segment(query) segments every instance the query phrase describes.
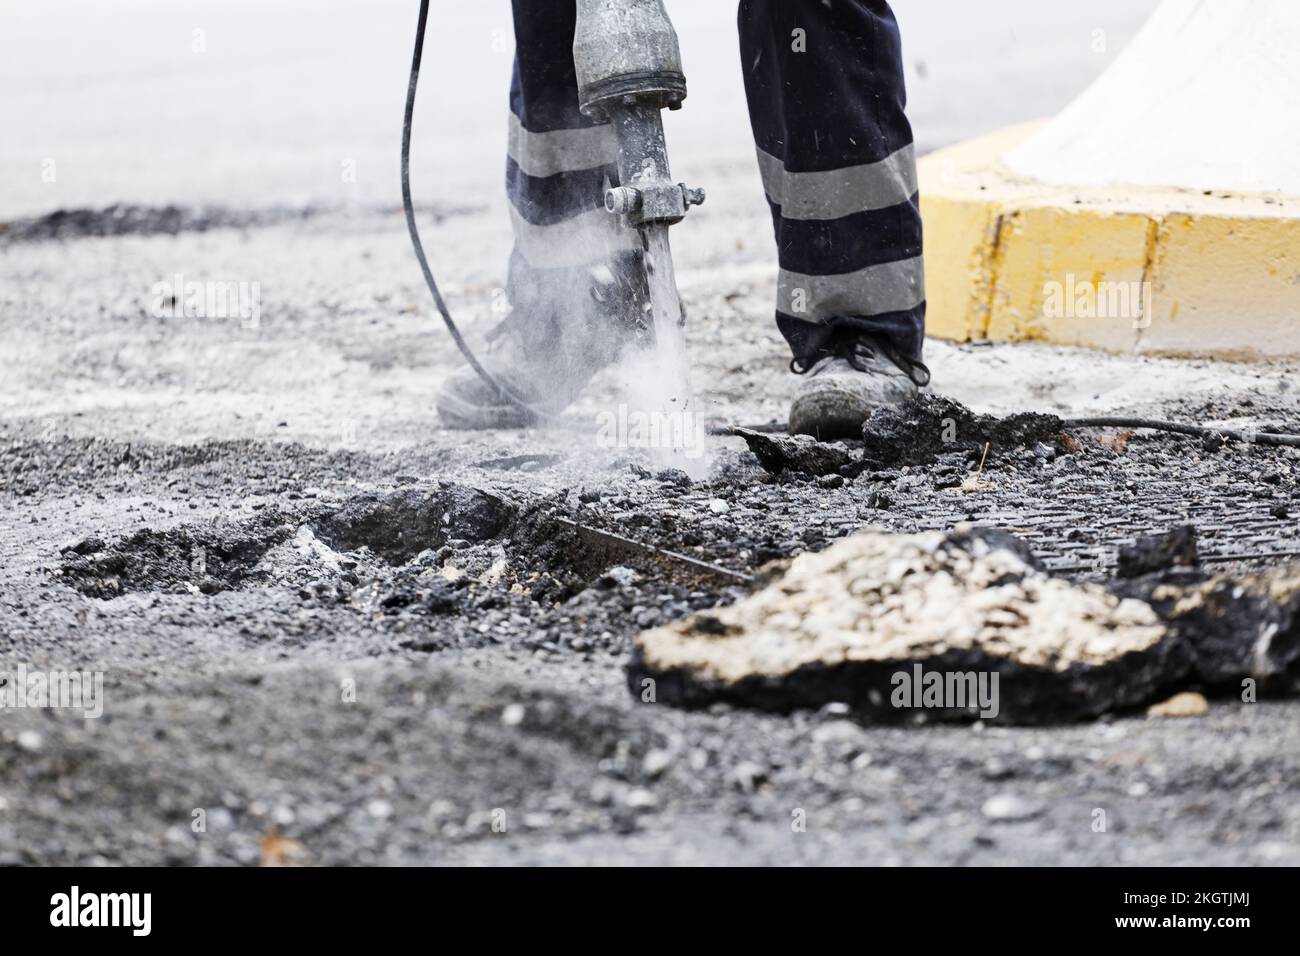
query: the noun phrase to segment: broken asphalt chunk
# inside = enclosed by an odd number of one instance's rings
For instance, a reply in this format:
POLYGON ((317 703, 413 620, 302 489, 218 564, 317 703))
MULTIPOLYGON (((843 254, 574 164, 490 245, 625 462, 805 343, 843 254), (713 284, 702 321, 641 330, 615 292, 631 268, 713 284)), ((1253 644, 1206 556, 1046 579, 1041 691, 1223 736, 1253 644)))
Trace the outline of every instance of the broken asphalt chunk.
POLYGON ((1064 421, 1056 416, 1038 413, 1019 413, 1005 417, 976 414, 956 401, 928 393, 923 393, 905 403, 878 407, 863 426, 864 460, 870 470, 930 464, 940 457, 958 452, 980 452, 988 444, 990 464, 1005 452, 1022 448, 1035 449, 1046 445, 1046 451, 1069 451, 1068 443, 1063 441, 1064 421))
POLYGON ((743 439, 765 470, 773 474, 780 474, 787 471, 803 473, 819 477, 839 473, 840 469, 855 463, 857 457, 845 445, 823 443, 809 436, 800 435, 790 436, 769 435, 736 426, 728 432, 743 439))
POLYGON ((659 701, 695 708, 722 702, 784 713, 844 701, 860 719, 917 721, 982 717, 1012 723, 1045 723, 1094 717, 1159 701, 1181 686, 1214 684, 1284 672, 1300 658, 1300 568, 1262 576, 1241 586, 1227 579, 1131 583, 1125 591, 1054 576, 1037 566, 1021 542, 1005 534, 968 529, 908 535, 867 532, 841 541, 821 553, 801 555, 763 589, 730 605, 644 632, 636 638, 628 682, 639 694, 652 679, 659 701), (1240 609, 1228 601, 1234 590, 1248 598, 1240 609))
POLYGON ((1199 563, 1196 529, 1190 525, 1184 525, 1165 534, 1138 537, 1133 545, 1121 547, 1118 554, 1118 575, 1123 578, 1132 578, 1177 566, 1194 567, 1199 563))

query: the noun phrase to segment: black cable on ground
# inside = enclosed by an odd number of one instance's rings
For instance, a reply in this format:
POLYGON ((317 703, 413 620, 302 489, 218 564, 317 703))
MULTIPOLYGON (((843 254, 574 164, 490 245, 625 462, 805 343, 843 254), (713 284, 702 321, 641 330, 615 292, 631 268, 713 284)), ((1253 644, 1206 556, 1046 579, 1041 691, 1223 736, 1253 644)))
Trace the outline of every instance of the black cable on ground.
MULTIPOLYGON (((1219 437, 1234 441, 1276 447, 1300 447, 1300 435, 1194 425, 1154 419, 1123 417, 1093 417, 1062 420, 1064 427, 1090 427, 1103 428, 1110 427, 1157 430, 1197 437, 1219 437)), ((731 436, 738 426, 750 431, 767 434, 788 434, 787 426, 782 423, 773 422, 746 426, 725 425, 708 428, 707 433, 712 436, 731 436)))
POLYGON ((1238 442, 1277 447, 1300 447, 1300 435, 1194 425, 1153 419, 1122 417, 1094 417, 1064 420, 1067 427, 1110 427, 1157 430, 1197 437, 1218 437, 1238 442))

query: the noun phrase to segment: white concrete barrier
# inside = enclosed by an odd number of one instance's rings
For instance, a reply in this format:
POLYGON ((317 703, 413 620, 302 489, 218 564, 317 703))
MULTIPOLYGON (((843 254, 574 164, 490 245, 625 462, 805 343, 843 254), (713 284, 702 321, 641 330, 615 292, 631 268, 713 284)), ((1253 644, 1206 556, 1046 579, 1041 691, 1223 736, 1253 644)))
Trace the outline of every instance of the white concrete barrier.
POLYGON ((1017 174, 1056 185, 1140 185, 1300 195, 1300 3, 1295 0, 1166 0, 1111 68, 1068 108, 1006 157, 1008 167, 1017 174))

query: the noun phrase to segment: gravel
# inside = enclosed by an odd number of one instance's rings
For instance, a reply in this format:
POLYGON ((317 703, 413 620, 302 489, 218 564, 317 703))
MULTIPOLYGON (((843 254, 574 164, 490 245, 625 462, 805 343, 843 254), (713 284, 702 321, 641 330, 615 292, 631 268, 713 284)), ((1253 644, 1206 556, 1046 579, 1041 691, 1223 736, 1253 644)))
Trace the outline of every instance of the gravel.
MULTIPOLYGON (((564 433, 453 434, 439 430, 430 395, 456 357, 419 311, 427 309, 396 213, 322 214, 244 228, 13 242, 4 250, 0 419, 0 665, 103 671, 105 716, 89 721, 65 709, 0 712, 0 863, 255 864, 269 857, 321 864, 605 863, 1282 864, 1300 862, 1300 706, 1262 686, 1256 703, 1234 688, 1202 687, 1212 706, 1201 719, 1161 720, 1121 711, 1084 723, 1018 729, 971 723, 858 727, 838 701, 778 716, 725 706, 682 711, 627 680, 635 634, 740 600, 753 588, 649 561, 592 554, 555 520, 578 521, 753 575, 869 527, 909 533, 970 522, 1015 532, 1041 562, 1083 582, 1110 580, 1121 545, 1186 524, 1195 525, 1202 564, 1235 554, 1295 550, 1296 453, 1138 432, 1119 453, 1089 430, 1006 449, 977 477, 971 447, 937 449, 934 462, 901 461, 827 481, 797 467, 770 474, 739 437, 718 438, 709 475, 695 481, 635 452, 585 447, 564 433), (148 289, 189 261, 216 275, 266 277, 262 325, 154 318, 148 289), (991 820, 984 807, 1005 793, 1041 810, 1032 817, 991 820), (1106 810, 1108 832, 1093 831, 1096 809, 1106 810)), ((681 252, 693 350, 719 422, 749 424, 777 419, 794 386, 771 340, 765 250, 710 254, 763 227, 759 208, 753 220, 706 219, 681 252)), ((1183 386, 1142 402, 1143 414, 1268 425, 1300 421, 1290 368, 1240 366, 1221 373, 1244 386, 1207 385, 1198 366, 1169 364, 1158 375, 1183 386)), ((1027 394, 1036 369, 1076 367, 1085 359, 1039 350, 975 349, 979 363, 1027 394)), ((497 256, 467 252, 449 278, 453 308, 487 313, 499 275, 497 256)), ((938 387, 973 394, 961 351, 935 346, 938 387)), ((1282 558, 1216 563, 1215 571, 1239 572, 1282 564, 1282 558)), ((599 380, 576 417, 609 400, 611 380, 599 380)), ((456 228, 491 232, 490 217, 463 216, 456 228)), ((1086 358, 1112 377, 1126 360, 1086 358)))

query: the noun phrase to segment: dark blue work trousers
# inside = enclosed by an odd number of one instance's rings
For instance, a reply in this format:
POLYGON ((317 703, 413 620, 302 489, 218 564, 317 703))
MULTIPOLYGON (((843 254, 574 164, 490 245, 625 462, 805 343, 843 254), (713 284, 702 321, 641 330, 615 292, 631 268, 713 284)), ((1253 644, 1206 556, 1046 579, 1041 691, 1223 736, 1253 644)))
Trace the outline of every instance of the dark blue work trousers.
MULTIPOLYGON (((776 320, 797 361, 809 365, 841 339, 879 335, 909 358, 921 358, 925 310, 921 223, 912 132, 905 114, 904 73, 898 24, 885 0, 740 0, 738 17, 742 65, 761 178, 770 205, 780 258, 776 320)), ((619 271, 640 255, 629 235, 602 206, 606 185, 617 182, 617 145, 609 127, 595 124, 579 112, 572 46, 575 23, 574 0, 513 0, 517 51, 512 85, 507 185, 516 235, 508 291, 515 308, 545 308, 542 298, 569 269, 575 276, 558 284, 572 289, 583 284, 582 271, 603 265, 619 271)))

